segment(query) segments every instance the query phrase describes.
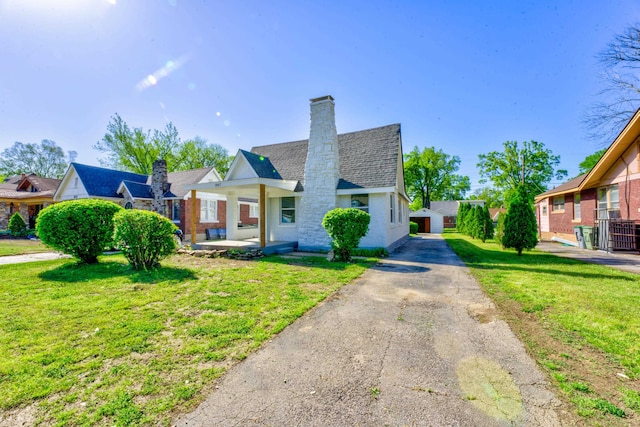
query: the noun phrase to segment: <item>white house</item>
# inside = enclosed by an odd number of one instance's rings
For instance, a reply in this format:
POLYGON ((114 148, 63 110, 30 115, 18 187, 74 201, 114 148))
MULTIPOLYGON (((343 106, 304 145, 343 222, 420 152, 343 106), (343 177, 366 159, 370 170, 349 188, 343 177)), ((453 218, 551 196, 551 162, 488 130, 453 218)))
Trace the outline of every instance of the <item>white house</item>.
POLYGON ((224 180, 220 182, 198 184, 189 187, 192 191, 209 192, 225 196, 227 200, 227 239, 240 240, 253 237, 240 227, 233 227, 236 211, 230 208, 238 198, 258 199, 260 247, 264 247, 270 242, 284 241, 297 242, 298 249, 311 251, 330 248, 330 239, 321 224, 325 213, 337 207, 355 207, 368 212, 371 216, 369 231, 360 243, 360 247, 393 249, 409 238, 408 200, 404 187, 401 133, 399 124, 338 135, 335 123, 334 100, 330 95, 311 100, 310 133, 308 140, 253 147, 250 151, 239 150, 224 180))

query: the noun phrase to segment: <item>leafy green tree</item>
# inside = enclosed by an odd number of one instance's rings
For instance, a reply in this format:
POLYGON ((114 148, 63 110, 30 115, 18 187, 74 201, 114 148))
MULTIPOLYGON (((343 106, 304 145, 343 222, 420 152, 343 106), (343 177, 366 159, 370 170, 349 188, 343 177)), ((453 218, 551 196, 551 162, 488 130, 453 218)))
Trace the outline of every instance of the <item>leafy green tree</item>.
POLYGON ((524 249, 530 250, 534 248, 538 242, 537 235, 537 225, 534 210, 523 189, 518 189, 509 206, 504 222, 504 229, 502 239, 502 244, 504 248, 514 248, 517 252, 519 257, 524 249))
POLYGON ((602 156, 608 149, 601 149, 592 154, 587 156, 579 165, 579 174, 588 173, 595 165, 599 161, 602 156))
POLYGON ((15 212, 10 218, 8 224, 8 228, 10 231, 12 236, 23 237, 25 233, 27 226, 25 221, 19 213, 15 212))
POLYGON ((500 208, 504 206, 504 193, 496 188, 490 187, 485 186, 474 190, 472 194, 469 198, 469 200, 483 200, 488 208, 500 208))
POLYGON ((470 182, 468 177, 455 174, 459 170, 460 160, 459 156, 452 156, 445 153, 441 150, 437 150, 431 146, 421 151, 416 146, 412 151, 405 156, 404 166, 405 186, 409 195, 414 201, 411 207, 415 210, 422 208, 430 208, 430 200, 454 200, 463 199, 465 194, 470 188, 470 182))
POLYGON ((560 157, 556 155, 542 143, 534 141, 524 141, 521 146, 517 141, 506 141, 503 145, 504 149, 500 151, 495 151, 485 154, 480 154, 478 166, 483 183, 490 180, 496 188, 504 192, 506 198, 510 199, 519 191, 528 200, 532 201, 534 196, 547 190, 547 184, 553 179, 561 180, 567 176, 567 170, 559 169, 560 157))
POLYGON ((367 233, 370 221, 370 215, 362 210, 354 208, 337 208, 326 213, 321 224, 333 241, 331 244, 337 261, 350 262, 352 251, 357 248, 361 239, 367 233))
POLYGON ((176 243, 174 237, 177 228, 169 219, 154 212, 135 209, 131 210, 125 209, 114 214, 114 241, 117 248, 121 250, 133 268, 137 270, 147 270, 159 266, 159 261, 174 253, 176 249, 176 243))
POLYGON ((504 224, 506 216, 506 214, 502 212, 501 211, 498 215, 496 229, 495 227, 494 239, 503 249, 505 248, 503 244, 504 228, 504 224))
POLYGON ((111 120, 107 127, 107 132, 101 141, 94 145, 95 149, 106 154, 106 159, 98 159, 103 166, 148 175, 152 174, 152 166, 154 161, 160 159, 166 160, 168 170, 172 171, 176 163, 175 151, 181 143, 176 128, 172 123, 167 124, 164 131, 145 131, 141 128, 130 128, 117 113, 111 120))
POLYGON ((69 151, 65 156, 65 152, 53 141, 44 139, 40 144, 24 144, 21 142, 15 142, 13 146, 4 150, 0 156, 0 174, 7 176, 13 175, 28 174, 32 173, 42 177, 53 178, 61 178, 65 173, 68 168, 70 162, 74 161, 77 155, 76 151, 69 151))
POLYGON ((36 224, 36 229, 39 237, 44 244, 78 259, 82 262, 89 264, 98 263, 97 257, 107 248, 112 247, 113 243, 114 230, 113 215, 123 208, 112 202, 99 199, 79 199, 52 204, 39 212, 36 224))
POLYGON ((178 148, 176 158, 176 166, 174 170, 188 170, 209 167, 214 167, 223 178, 229 169, 232 159, 225 148, 217 144, 208 144, 206 140, 196 136, 196 137, 181 144, 178 148))

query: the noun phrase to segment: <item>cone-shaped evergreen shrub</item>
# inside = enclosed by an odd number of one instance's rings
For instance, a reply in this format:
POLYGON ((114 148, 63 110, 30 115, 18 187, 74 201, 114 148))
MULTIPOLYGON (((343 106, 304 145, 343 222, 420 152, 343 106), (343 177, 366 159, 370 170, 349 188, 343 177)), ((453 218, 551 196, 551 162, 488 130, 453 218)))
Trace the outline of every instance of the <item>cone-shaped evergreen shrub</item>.
POLYGON ((488 239, 492 239, 494 235, 494 229, 493 222, 488 208, 485 204, 482 208, 482 228, 480 238, 484 243, 488 239))
POLYGON ((516 250, 519 257, 524 249, 530 250, 534 248, 538 242, 537 235, 537 227, 535 214, 531 205, 522 194, 517 194, 510 204, 504 223, 504 233, 502 239, 502 244, 504 248, 512 248, 516 250))
POLYGON ((353 249, 357 248, 361 239, 367 233, 370 221, 370 215, 364 211, 354 208, 337 208, 327 212, 323 219, 322 225, 332 240, 331 244, 337 261, 349 262, 351 259, 351 253, 353 249))
POLYGON ((118 205, 109 201, 97 199, 84 199, 61 202, 51 205, 41 211, 38 216, 36 224, 38 235, 42 242, 51 247, 89 264, 97 262, 97 258, 104 250, 112 247, 114 230, 113 221, 114 214, 123 209, 118 205))
POLYGON ((8 228, 13 236, 22 237, 24 236, 26 229, 26 223, 22 217, 18 212, 15 212, 10 218, 8 225, 8 228))
POLYGON ((133 268, 137 270, 153 268, 159 266, 159 261, 174 253, 176 249, 175 232, 177 228, 169 219, 154 212, 141 210, 121 210, 114 216, 115 232, 114 239, 116 247, 121 250, 133 268))
POLYGON ((494 240, 504 249, 503 241, 504 231, 504 226, 506 215, 505 213, 501 212, 498 215, 497 223, 494 236, 494 240))

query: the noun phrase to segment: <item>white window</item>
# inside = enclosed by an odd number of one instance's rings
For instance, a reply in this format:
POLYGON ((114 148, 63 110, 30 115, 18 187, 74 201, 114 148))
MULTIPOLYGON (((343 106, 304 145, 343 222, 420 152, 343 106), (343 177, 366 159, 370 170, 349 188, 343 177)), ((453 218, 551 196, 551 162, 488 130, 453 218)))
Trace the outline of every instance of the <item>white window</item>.
POLYGON ((395 199, 394 194, 390 194, 390 223, 394 223, 395 221, 395 214, 394 216, 395 210, 395 199))
POLYGON ((201 203, 200 222, 218 222, 218 200, 206 200, 202 199, 201 203))
POLYGON ((257 205, 250 205, 250 212, 249 214, 250 218, 258 218, 259 216, 259 206, 257 205))
POLYGON ((556 196, 553 198, 552 211, 553 212, 562 212, 564 211, 564 207, 565 201, 564 195, 559 195, 561 196, 556 196))
POLYGON ((580 220, 581 218, 580 194, 581 193, 576 193, 574 194, 573 203, 573 214, 574 220, 580 220))
POLYGON ((295 197, 281 197, 281 223, 284 224, 291 223, 295 223, 295 197))
POLYGON ((597 190, 598 206, 598 210, 597 214, 599 219, 614 218, 619 217, 619 210, 620 206, 619 199, 619 188, 617 184, 606 187, 602 187, 597 190))
POLYGON ((398 218, 398 222, 401 223, 403 222, 404 211, 402 202, 399 197, 398 200, 398 214, 399 212, 398 218))
POLYGON ((175 200, 173 201, 172 202, 172 215, 171 217, 173 221, 175 221, 179 222, 180 220, 180 205, 179 201, 175 200))
POLYGON ((356 208, 364 211, 368 213, 369 211, 369 195, 367 194, 361 194, 359 195, 352 195, 351 198, 351 206, 352 208, 356 208))

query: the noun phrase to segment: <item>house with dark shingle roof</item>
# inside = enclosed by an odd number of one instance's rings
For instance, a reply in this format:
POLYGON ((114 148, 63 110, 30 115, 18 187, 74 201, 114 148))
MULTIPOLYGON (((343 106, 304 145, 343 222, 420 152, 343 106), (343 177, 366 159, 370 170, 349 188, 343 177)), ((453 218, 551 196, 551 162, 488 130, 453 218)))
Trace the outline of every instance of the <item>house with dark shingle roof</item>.
MULTIPOLYGON (((334 100, 331 95, 311 100, 310 129, 309 139, 254 147, 249 151, 239 150, 224 180, 220 182, 194 185, 190 188, 202 192, 209 192, 226 196, 229 207, 239 196, 258 200, 259 222, 257 229, 245 230, 239 227, 227 227, 227 239, 240 240, 258 237, 262 248, 271 242, 283 241, 296 242, 301 250, 329 249, 331 240, 322 226, 322 219, 327 212, 335 208, 355 207, 370 213, 371 219, 368 234, 360 241, 360 247, 393 249, 405 241, 409 234, 408 201, 404 187, 402 147, 400 123, 349 133, 337 134, 335 123, 334 100)), ((228 224, 233 224, 233 210, 227 209, 228 224)))
POLYGON ((557 187, 542 193, 535 197, 536 209, 540 238, 546 240, 560 239, 573 242, 579 242, 575 232, 575 227, 586 227, 593 239, 590 243, 596 248, 604 250, 640 250, 640 110, 638 110, 595 165, 588 173, 579 176, 557 187))
MULTIPOLYGON (((191 192, 186 188, 196 184, 220 182, 221 178, 213 167, 174 172, 167 172, 165 161, 159 160, 154 163, 152 176, 75 163, 71 164, 53 198, 56 202, 68 200, 88 198, 98 198, 112 201, 124 207, 156 211, 170 218, 184 232, 190 229, 192 214, 191 192)), ((226 229, 226 199, 216 194, 197 192, 195 210, 196 221, 194 225, 200 238, 204 238, 206 229, 226 229)), ((257 224, 257 218, 250 217, 249 204, 257 205, 248 201, 241 202, 247 205, 244 210, 238 205, 238 210, 246 213, 240 216, 248 223, 257 224)))
POLYGON ((15 212, 19 212, 29 228, 34 228, 36 218, 40 210, 49 205, 53 202, 53 196, 61 181, 57 179, 40 177, 34 174, 23 174, 6 178, 4 182, 0 183, 0 229, 6 229, 10 218, 15 212))

